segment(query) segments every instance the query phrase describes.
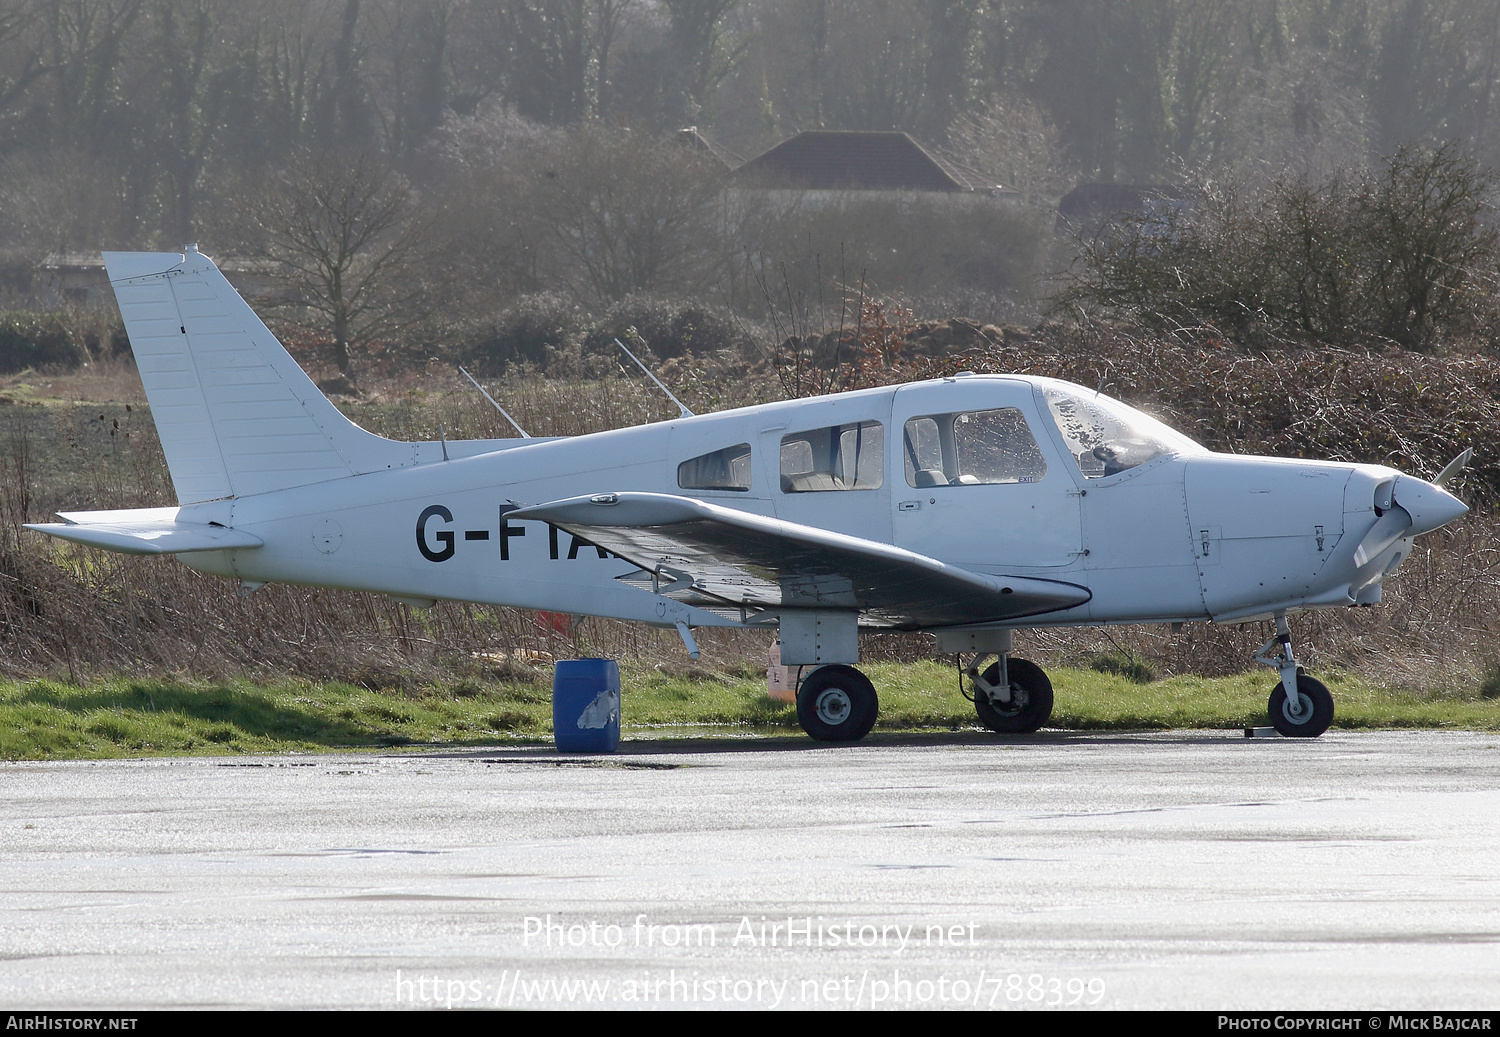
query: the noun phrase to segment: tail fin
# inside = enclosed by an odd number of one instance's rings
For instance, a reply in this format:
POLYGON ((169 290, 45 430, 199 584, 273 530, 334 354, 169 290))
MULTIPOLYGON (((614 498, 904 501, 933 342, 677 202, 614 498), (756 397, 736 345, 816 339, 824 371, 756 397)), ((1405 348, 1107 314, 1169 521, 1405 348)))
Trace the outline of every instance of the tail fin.
POLYGON ((180 504, 255 494, 418 463, 421 444, 397 442, 368 433, 344 417, 319 390, 208 258, 189 245, 183 254, 103 252, 180 504))

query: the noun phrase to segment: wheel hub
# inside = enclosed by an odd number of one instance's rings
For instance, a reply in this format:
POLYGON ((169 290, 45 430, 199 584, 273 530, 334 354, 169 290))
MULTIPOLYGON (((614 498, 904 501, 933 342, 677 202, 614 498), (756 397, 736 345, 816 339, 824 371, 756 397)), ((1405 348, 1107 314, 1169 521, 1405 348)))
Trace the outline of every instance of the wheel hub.
POLYGON ((819 719, 831 725, 841 725, 849 716, 851 709, 851 703, 847 694, 840 689, 830 688, 819 694, 816 701, 816 712, 819 719))
POLYGON ((1306 722, 1310 717, 1313 711, 1312 701, 1305 695, 1299 692, 1294 702, 1290 696, 1284 700, 1282 711, 1284 717, 1293 724, 1301 724, 1306 722))
POLYGON ((1009 689, 1009 701, 1001 701, 997 695, 991 695, 991 704, 998 710, 1007 714, 1018 714, 1026 709, 1029 702, 1029 696, 1025 688, 1018 683, 1012 682, 1009 689))

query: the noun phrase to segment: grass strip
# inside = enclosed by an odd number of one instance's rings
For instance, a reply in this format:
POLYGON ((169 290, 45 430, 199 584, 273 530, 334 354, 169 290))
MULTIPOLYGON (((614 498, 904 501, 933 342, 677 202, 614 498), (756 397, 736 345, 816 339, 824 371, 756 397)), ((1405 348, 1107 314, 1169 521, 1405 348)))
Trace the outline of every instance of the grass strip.
MULTIPOLYGON (((401 694, 338 683, 293 679, 270 683, 235 680, 215 682, 113 678, 82 686, 42 679, 0 683, 0 759, 21 760, 261 753, 422 744, 468 747, 551 742, 550 687, 545 683, 481 683, 471 680, 426 686, 401 694)), ((1057 701, 1050 727, 1074 730, 1232 729, 1266 724, 1266 702, 1275 678, 1261 672, 1219 678, 1179 677, 1143 684, 1116 675, 1062 668, 1051 671, 1057 701)), ((763 681, 742 677, 673 676, 645 669, 624 671, 623 713, 626 739, 679 734, 731 737, 798 733, 794 707, 768 699, 763 681)), ((1423 696, 1381 688, 1357 677, 1327 678, 1336 703, 1335 729, 1414 728, 1500 730, 1500 699, 1440 692, 1423 696)), ((958 694, 953 670, 938 663, 874 664, 867 668, 882 701, 877 731, 934 732, 978 729, 971 705, 958 694)))

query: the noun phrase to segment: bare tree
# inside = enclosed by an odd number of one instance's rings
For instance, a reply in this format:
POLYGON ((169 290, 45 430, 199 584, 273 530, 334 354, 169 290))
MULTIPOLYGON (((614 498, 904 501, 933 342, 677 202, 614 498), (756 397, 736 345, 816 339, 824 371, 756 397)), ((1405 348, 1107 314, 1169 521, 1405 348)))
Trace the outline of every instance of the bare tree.
POLYGON ((1020 97, 1002 96, 958 119, 952 128, 948 153, 959 162, 996 178, 1004 185, 1020 192, 1020 200, 1027 205, 1050 208, 1067 191, 1076 174, 1069 168, 1056 129, 1038 106, 1020 97))
POLYGON ((370 154, 301 153, 248 209, 253 253, 272 262, 271 273, 283 291, 282 304, 315 316, 332 336, 335 363, 344 377, 354 382, 353 351, 373 339, 417 322, 426 314, 427 286, 418 272, 429 222, 412 188, 381 159, 370 154))
POLYGON ((566 138, 532 149, 518 166, 525 183, 526 198, 547 253, 546 265, 554 282, 568 287, 582 300, 616 301, 634 293, 694 294, 716 282, 728 258, 721 242, 725 221, 722 184, 726 168, 669 140, 584 126, 566 138))
POLYGON ((1359 201, 1367 252, 1378 259, 1371 263, 1366 286, 1382 335, 1407 347, 1429 348, 1441 334, 1472 324, 1476 304, 1489 293, 1479 288, 1479 280, 1493 268, 1500 237, 1491 216, 1500 175, 1451 143, 1431 147, 1414 145, 1399 147, 1359 201))

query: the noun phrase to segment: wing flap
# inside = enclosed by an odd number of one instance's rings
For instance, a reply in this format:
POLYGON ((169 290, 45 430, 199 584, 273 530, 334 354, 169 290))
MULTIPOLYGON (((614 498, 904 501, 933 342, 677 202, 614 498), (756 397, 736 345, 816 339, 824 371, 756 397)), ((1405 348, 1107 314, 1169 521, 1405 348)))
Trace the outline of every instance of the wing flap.
POLYGON ((156 555, 215 550, 256 548, 263 545, 262 539, 214 522, 178 522, 179 507, 162 508, 90 512, 59 513, 64 522, 25 524, 27 528, 79 544, 129 554, 156 555))
POLYGON ((766 608, 858 609, 874 625, 909 628, 1004 620, 1072 607, 1090 600, 1088 589, 1060 581, 976 573, 891 545, 752 514, 685 497, 650 493, 607 493, 556 501, 510 512, 510 519, 545 521, 598 544, 655 575, 658 592, 687 601, 709 601, 766 608))

